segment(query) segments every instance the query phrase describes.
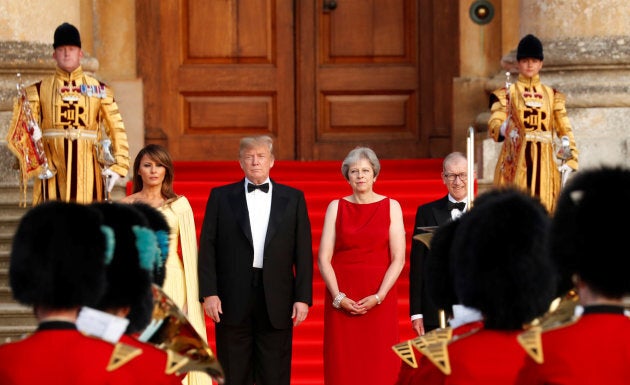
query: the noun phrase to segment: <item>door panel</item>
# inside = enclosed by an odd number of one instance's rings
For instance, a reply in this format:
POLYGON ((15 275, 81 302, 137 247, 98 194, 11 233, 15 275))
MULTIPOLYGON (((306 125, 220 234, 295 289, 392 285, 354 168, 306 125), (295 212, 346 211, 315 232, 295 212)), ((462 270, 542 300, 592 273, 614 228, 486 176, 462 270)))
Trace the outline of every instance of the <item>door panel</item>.
POLYGON ((307 159, 342 159, 355 145, 366 145, 372 147, 383 158, 416 157, 423 142, 419 139, 417 48, 417 35, 416 0, 338 0, 334 9, 329 10, 324 6, 328 1, 307 2, 302 5, 301 15, 312 14, 314 19, 312 33, 305 22, 300 54, 309 49, 308 35, 313 33, 314 38, 312 42, 315 52, 311 55, 314 59, 311 69, 314 73, 313 88, 300 89, 301 101, 300 121, 303 126, 302 136, 299 145, 301 157, 307 159), (315 111, 311 121, 303 119, 302 112, 307 111, 311 102, 315 105, 315 111))
POLYGON ((452 110, 452 80, 458 74, 458 1, 451 0, 336 0, 336 9, 325 9, 330 0, 136 0, 138 72, 144 81, 145 141, 167 145, 176 160, 231 160, 236 158, 239 138, 246 135, 270 134, 274 139, 277 159, 341 159, 356 145, 370 145, 381 158, 410 158, 442 156, 451 150, 452 110))
POLYGON ((205 160, 236 159, 239 139, 246 135, 268 134, 275 138, 278 159, 291 159, 295 158, 294 149, 294 89, 293 9, 290 2, 269 0, 180 0, 160 2, 163 32, 161 38, 164 62, 162 82, 165 90, 162 96, 163 115, 169 148, 175 158, 183 160, 205 160))

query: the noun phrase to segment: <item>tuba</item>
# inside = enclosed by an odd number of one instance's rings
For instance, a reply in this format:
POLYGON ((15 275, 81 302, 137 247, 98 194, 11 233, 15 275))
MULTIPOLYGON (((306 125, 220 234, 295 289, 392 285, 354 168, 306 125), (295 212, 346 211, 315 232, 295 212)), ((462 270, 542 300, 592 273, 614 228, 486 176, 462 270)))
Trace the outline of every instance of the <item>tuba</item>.
POLYGON ((218 384, 223 384, 225 380, 223 369, 207 343, 196 331, 183 313, 163 291, 159 286, 153 284, 152 288, 154 305, 151 322, 140 335, 139 340, 150 343, 166 351, 169 357, 169 372, 186 373, 190 371, 202 371, 208 373, 218 384))

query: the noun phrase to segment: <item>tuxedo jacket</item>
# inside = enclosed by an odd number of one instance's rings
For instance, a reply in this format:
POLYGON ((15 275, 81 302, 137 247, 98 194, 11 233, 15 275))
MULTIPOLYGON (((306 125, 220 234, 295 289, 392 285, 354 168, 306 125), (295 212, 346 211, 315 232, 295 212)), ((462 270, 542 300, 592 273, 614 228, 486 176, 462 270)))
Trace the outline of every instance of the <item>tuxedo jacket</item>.
MULTIPOLYGON (((426 331, 439 327, 438 309, 433 303, 429 297, 425 285, 425 265, 428 249, 422 242, 412 239, 412 243, 410 253, 409 286, 410 294, 410 315, 419 314, 423 314, 423 322, 426 331)), ((417 227, 435 226, 439 226, 451 220, 451 212, 447 209, 448 199, 448 194, 441 198, 418 207, 415 219, 413 236, 425 232, 417 227)))
MULTIPOLYGON (((213 295, 219 295, 222 306, 221 322, 230 325, 239 323, 246 316, 252 281, 254 251, 243 178, 238 182, 212 189, 209 196, 200 236, 199 261, 198 265, 199 279, 199 294, 201 298, 213 295)), ((303 192, 289 186, 278 184, 271 180, 273 186, 269 221, 265 241, 263 261, 263 287, 271 324, 277 329, 285 329, 292 326, 291 315, 294 302, 303 302, 312 305, 312 290, 313 260, 311 227, 303 192)))

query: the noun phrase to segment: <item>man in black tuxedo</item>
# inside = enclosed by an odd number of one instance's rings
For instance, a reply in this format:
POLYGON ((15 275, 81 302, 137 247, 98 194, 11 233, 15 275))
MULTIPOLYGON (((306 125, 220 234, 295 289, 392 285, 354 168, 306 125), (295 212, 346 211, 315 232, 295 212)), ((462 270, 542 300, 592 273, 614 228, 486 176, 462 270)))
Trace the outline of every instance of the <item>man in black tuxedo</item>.
MULTIPOLYGON (((467 172, 468 164, 466 156, 460 152, 453 152, 446 156, 443 161, 442 179, 448 190, 448 194, 441 198, 418 207, 415 219, 414 236, 426 232, 419 227, 429 227, 438 226, 458 217, 466 210, 467 200, 468 178, 467 172)), ((418 335, 423 335, 427 332, 440 326, 438 313, 439 309, 432 302, 427 292, 425 282, 426 267, 425 266, 428 249, 425 244, 417 240, 412 240, 410 255, 409 285, 410 291, 410 312, 412 327, 418 335)), ((447 317, 452 313, 451 309, 444 309, 447 317)))
POLYGON ((274 164, 273 141, 269 136, 245 137, 240 142, 239 161, 246 177, 235 183, 214 188, 210 193, 200 236, 199 261, 199 291, 206 314, 215 322, 217 357, 224 369, 226 382, 232 385, 272 384, 277 385, 290 385, 293 327, 304 321, 312 304, 312 289, 313 263, 311 227, 303 192, 291 187, 276 183, 269 178, 269 171, 274 164))

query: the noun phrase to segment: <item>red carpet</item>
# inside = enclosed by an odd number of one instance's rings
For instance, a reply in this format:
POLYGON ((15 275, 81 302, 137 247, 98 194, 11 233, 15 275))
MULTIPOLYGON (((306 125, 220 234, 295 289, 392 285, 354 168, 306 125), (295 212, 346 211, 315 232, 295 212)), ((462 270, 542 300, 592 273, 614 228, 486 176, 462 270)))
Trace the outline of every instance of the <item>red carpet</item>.
MULTIPOLYGON (((294 338, 292 380, 292 385, 323 385, 322 341, 323 337, 323 305, 325 286, 317 268, 317 254, 325 210, 330 201, 350 194, 351 190, 341 173, 341 161, 314 161, 310 162, 288 161, 277 161, 271 171, 271 176, 276 182, 286 184, 304 191, 312 225, 314 262, 313 303, 306 321, 294 329, 294 338)), ((398 200, 402 206, 407 237, 407 260, 413 229, 416 206, 441 197, 447 192, 440 178, 442 159, 408 159, 406 160, 381 160, 381 171, 374 188, 376 192, 398 200)), ((175 164, 175 179, 174 188, 177 193, 188 198, 194 210, 198 234, 202 223, 206 201, 212 187, 236 181, 244 176, 236 160, 226 162, 179 162, 175 164)), ((408 314, 408 261, 398 281, 398 291, 401 340, 414 337, 408 314)), ((214 352, 214 333, 212 321, 207 321, 209 342, 214 352)))

